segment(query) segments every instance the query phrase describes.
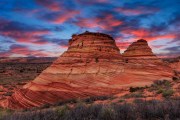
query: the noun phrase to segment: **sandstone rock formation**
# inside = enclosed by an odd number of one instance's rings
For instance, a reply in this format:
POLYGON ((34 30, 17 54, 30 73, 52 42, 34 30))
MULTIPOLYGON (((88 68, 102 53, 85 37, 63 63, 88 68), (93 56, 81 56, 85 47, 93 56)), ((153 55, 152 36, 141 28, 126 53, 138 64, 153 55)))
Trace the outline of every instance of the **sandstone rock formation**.
POLYGON ((16 90, 15 94, 14 94, 6 100, 0 102, 1 107, 7 107, 13 109, 29 108, 43 105, 48 103, 50 104, 54 103, 58 101, 66 100, 76 98, 84 98, 90 96, 109 95, 113 94, 118 93, 124 88, 132 86, 142 86, 151 84, 153 80, 163 79, 167 79, 171 78, 171 71, 170 67, 166 66, 162 66, 143 64, 137 64, 125 63, 120 53, 119 49, 116 45, 115 40, 111 36, 100 33, 95 33, 87 32, 77 35, 73 35, 71 40, 69 40, 69 46, 68 50, 61 55, 54 63, 40 74, 36 79, 31 82, 27 84, 21 89, 16 90))
POLYGON ((176 58, 168 58, 164 59, 164 62, 168 64, 171 68, 180 72, 180 56, 176 58))
POLYGON ((143 39, 141 39, 137 41, 132 43, 123 54, 123 56, 126 62, 141 63, 162 63, 162 61, 158 58, 154 54, 152 51, 152 50, 148 45, 147 41, 143 39))

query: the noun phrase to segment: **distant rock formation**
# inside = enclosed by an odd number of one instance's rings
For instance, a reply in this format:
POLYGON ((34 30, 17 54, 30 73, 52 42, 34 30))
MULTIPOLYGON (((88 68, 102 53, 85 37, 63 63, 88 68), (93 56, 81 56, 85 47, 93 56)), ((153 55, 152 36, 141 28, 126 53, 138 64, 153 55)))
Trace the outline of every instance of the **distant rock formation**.
POLYGON ((152 51, 152 50, 148 45, 147 41, 143 39, 139 39, 141 40, 137 40, 137 41, 132 43, 123 54, 123 56, 126 62, 142 63, 162 63, 162 61, 158 58, 157 57, 152 51))
POLYGON ((180 56, 176 58, 165 58, 164 61, 165 62, 173 69, 179 71, 180 73, 180 56))
MULTIPOLYGON (((6 100, 0 101, 0 106, 15 109, 28 108, 41 106, 45 104, 52 104, 61 101, 76 98, 84 98, 90 96, 110 95, 113 94, 118 93, 124 88, 132 86, 141 86, 150 85, 154 80, 163 79, 170 79, 172 75, 170 67, 166 66, 142 64, 130 64, 123 61, 123 57, 120 53, 119 49, 116 45, 115 40, 110 36, 106 34, 100 33, 85 32, 85 33, 77 35, 73 35, 69 42, 69 46, 68 50, 61 55, 54 63, 40 74, 36 79, 31 82, 27 84, 21 89, 16 90, 15 94, 14 94, 6 100)), ((139 42, 144 44, 144 40, 139 42)), ((133 53, 130 54, 133 55, 133 53)))

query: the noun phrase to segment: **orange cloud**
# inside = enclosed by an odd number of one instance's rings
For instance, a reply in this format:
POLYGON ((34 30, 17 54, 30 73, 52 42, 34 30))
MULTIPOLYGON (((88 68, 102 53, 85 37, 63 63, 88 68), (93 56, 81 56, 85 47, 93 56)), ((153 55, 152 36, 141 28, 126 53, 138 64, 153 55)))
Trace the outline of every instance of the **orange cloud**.
POLYGON ((133 39, 135 40, 138 39, 142 39, 142 38, 147 40, 148 41, 153 41, 161 39, 172 39, 176 38, 176 35, 171 33, 165 34, 157 34, 152 31, 150 31, 143 29, 132 30, 128 29, 130 30, 125 30, 121 31, 121 33, 126 34, 133 35, 133 39))
POLYGON ((61 15, 54 20, 52 22, 56 24, 61 24, 72 18, 75 18, 73 17, 81 12, 78 11, 71 11, 66 13, 62 15, 61 15))
POLYGON ((176 38, 176 35, 172 34, 166 34, 162 35, 158 35, 154 36, 150 37, 152 36, 148 37, 145 37, 145 39, 149 40, 147 41, 152 41, 160 39, 172 39, 176 38))
POLYGON ((116 45, 121 49, 125 49, 132 43, 130 42, 117 42, 116 45))

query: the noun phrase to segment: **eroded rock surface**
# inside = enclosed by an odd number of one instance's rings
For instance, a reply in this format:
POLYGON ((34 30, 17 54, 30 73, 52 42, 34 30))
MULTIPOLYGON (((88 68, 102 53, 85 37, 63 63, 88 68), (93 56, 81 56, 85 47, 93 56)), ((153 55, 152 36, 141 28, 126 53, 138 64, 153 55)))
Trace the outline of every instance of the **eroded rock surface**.
POLYGON ((158 58, 157 57, 152 51, 152 50, 148 45, 147 41, 143 39, 139 39, 141 40, 137 40, 137 41, 132 43, 123 54, 123 56, 126 62, 142 63, 156 63, 158 64, 163 62, 158 58))
MULTIPOLYGON (((59 101, 71 99, 76 98, 84 98, 90 96, 109 95, 113 94, 118 93, 124 88, 132 86, 143 86, 151 84, 153 80, 162 79, 170 79, 172 74, 170 67, 161 65, 153 64, 138 64, 128 63, 124 62, 121 54, 120 53, 119 49, 116 45, 115 40, 111 36, 100 33, 96 33, 87 32, 77 35, 73 35, 71 40, 69 40, 69 46, 68 50, 61 55, 54 63, 40 74, 36 79, 31 82, 27 84, 21 89, 16 90, 14 94, 6 100, 0 101, 0 105, 3 107, 7 107, 12 109, 16 109, 36 107, 49 103, 51 104, 59 101)), ((153 56, 152 52, 150 56, 153 56)))

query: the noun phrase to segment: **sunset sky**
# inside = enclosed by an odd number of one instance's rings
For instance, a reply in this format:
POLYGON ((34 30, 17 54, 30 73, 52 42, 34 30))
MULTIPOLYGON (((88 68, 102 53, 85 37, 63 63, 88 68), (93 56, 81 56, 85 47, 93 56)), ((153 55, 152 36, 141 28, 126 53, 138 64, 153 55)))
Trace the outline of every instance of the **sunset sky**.
POLYGON ((153 52, 162 57, 167 56, 180 56, 180 0, 0 0, 0 57, 28 57, 35 56, 37 57, 58 56, 64 52, 67 48, 68 42, 72 34, 78 34, 86 31, 97 32, 101 32, 109 34, 116 40, 117 45, 120 49, 121 53, 134 41, 141 38, 146 39, 153 50, 153 52))

